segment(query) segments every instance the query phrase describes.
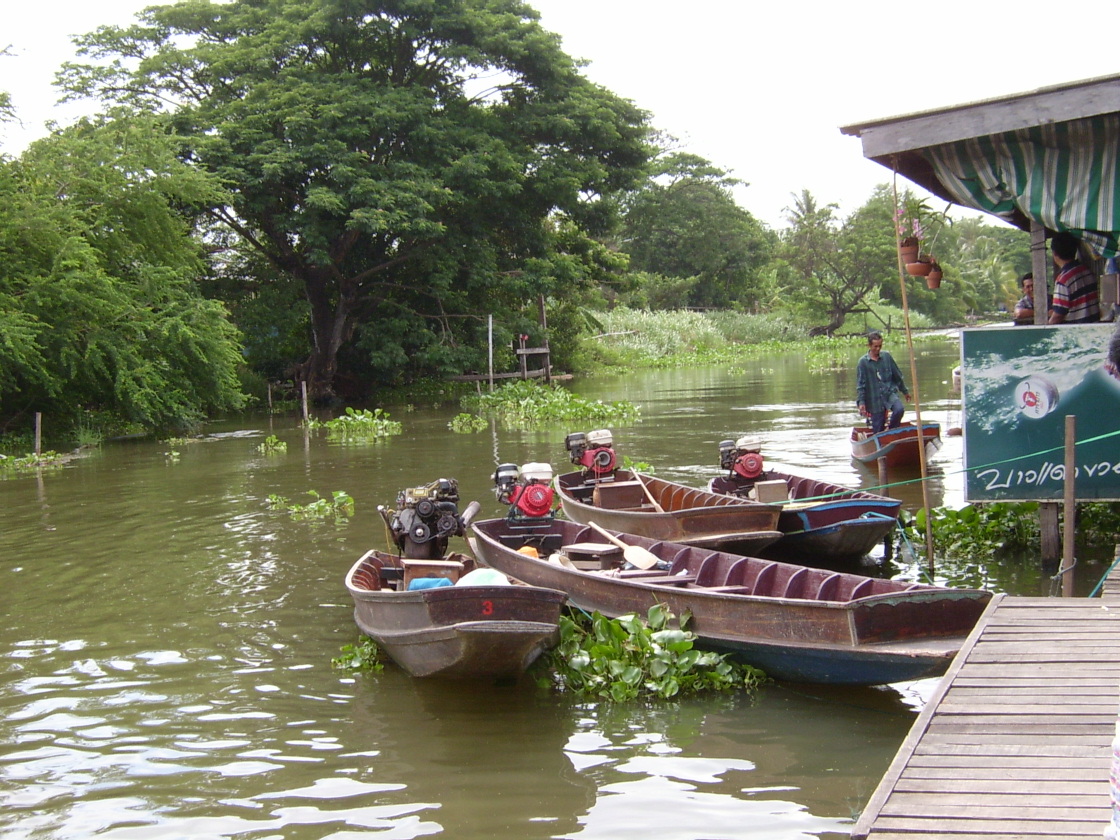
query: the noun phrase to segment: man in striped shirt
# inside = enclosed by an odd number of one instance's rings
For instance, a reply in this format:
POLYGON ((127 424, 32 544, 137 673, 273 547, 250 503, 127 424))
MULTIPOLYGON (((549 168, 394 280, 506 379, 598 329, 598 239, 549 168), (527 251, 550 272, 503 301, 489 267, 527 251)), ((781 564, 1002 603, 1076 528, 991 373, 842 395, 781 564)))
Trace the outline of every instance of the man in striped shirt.
POLYGON ((1071 233, 1063 231, 1055 234, 1051 241, 1052 258, 1057 270, 1051 308, 1048 317, 1048 324, 1077 323, 1098 323, 1100 319, 1097 278, 1091 270, 1078 261, 1078 241, 1071 233))

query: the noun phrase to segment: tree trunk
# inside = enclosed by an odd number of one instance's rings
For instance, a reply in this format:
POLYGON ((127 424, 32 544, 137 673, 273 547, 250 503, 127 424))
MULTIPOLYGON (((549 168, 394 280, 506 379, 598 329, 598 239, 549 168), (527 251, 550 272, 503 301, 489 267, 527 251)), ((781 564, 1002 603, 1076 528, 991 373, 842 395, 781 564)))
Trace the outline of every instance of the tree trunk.
POLYGON ((351 323, 352 301, 349 288, 344 283, 336 301, 331 293, 332 287, 329 267, 312 271, 304 281, 307 298, 311 308, 312 350, 303 367, 303 376, 308 385, 309 396, 314 400, 330 399, 335 395, 334 380, 337 370, 337 356, 340 348, 353 328, 351 323))

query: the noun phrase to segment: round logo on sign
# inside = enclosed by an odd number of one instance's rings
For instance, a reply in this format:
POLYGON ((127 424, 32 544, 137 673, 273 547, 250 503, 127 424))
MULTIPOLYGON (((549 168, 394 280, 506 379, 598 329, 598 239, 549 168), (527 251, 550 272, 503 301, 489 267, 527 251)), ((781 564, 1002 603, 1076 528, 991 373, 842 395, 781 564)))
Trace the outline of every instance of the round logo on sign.
POLYGON ((1056 408, 1059 398, 1059 392, 1057 386, 1050 380, 1043 376, 1031 376, 1021 381, 1016 387, 1014 395, 1015 406, 1018 411, 1028 417, 1035 419, 1044 417, 1056 408))

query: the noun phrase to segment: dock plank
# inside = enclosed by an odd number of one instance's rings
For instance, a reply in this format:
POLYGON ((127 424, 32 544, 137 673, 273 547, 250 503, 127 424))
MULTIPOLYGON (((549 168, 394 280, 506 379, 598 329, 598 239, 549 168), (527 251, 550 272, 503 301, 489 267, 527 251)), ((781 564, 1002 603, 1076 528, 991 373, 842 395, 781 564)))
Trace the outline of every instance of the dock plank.
POLYGON ((1120 691, 1120 576, 1105 599, 995 597, 921 713, 890 768, 852 829, 852 837, 874 840, 918 840, 936 837, 957 840, 1100 838, 1111 817, 1110 767, 1120 691))

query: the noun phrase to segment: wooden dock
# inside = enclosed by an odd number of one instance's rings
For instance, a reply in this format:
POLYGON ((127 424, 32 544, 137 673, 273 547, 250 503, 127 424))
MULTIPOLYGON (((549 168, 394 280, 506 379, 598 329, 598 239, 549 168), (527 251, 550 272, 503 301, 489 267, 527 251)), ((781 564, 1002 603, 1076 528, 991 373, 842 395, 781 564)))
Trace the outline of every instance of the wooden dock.
POLYGON ((996 596, 922 712, 853 829, 852 837, 876 840, 917 840, 934 837, 967 840, 1070 838, 1101 838, 1111 818, 1111 747, 1120 706, 1120 591, 1111 576, 1103 598, 1039 598, 996 596))

